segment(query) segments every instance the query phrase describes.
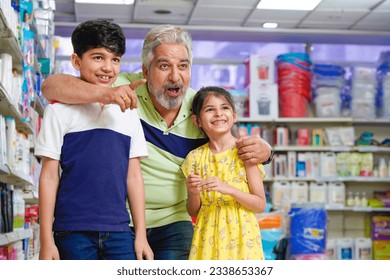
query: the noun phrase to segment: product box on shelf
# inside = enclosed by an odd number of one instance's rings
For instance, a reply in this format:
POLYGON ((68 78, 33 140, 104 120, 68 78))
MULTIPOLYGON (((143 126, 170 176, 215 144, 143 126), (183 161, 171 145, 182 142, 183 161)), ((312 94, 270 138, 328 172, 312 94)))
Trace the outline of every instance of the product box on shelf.
POLYGON ((267 56, 251 55, 249 58, 249 73, 250 83, 263 84, 267 83, 270 84, 275 83, 275 58, 272 56, 267 56))
POLYGON ((374 240, 373 243, 373 259, 376 260, 390 260, 390 240, 374 240))
POLYGON ((370 223, 371 229, 371 238, 374 240, 386 240, 390 241, 390 216, 382 216, 376 215, 371 218, 371 225, 370 223))
POLYGON ((249 90, 249 114, 251 118, 258 118, 261 120, 270 119, 274 119, 278 117, 278 92, 276 84, 260 84, 251 82, 249 90))

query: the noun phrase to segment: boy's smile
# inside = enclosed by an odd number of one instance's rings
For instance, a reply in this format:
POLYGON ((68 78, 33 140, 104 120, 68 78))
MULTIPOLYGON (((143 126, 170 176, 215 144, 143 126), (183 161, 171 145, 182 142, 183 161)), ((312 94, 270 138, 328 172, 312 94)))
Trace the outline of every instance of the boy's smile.
POLYGON ((120 71, 120 56, 109 51, 104 48, 93 48, 84 53, 80 59, 76 54, 72 54, 72 59, 71 57, 72 64, 76 69, 80 71, 80 75, 81 79, 90 83, 102 86, 107 87, 111 86, 115 81, 120 71))

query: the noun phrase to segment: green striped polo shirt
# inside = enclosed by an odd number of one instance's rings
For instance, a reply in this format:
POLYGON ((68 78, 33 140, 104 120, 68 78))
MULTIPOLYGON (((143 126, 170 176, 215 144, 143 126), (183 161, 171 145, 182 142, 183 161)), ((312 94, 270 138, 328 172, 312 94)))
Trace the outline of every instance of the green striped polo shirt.
MULTIPOLYGON (((141 164, 145 186, 146 206, 146 224, 147 228, 157 227, 180 221, 191 221, 186 209, 187 191, 185 185, 185 177, 181 170, 181 166, 185 157, 190 151, 206 142, 205 136, 201 130, 192 123, 190 110, 195 91, 189 88, 184 99, 179 113, 172 126, 168 128, 165 121, 155 109, 145 84, 138 87, 136 91, 138 98, 138 112, 143 128, 148 147, 148 158, 141 160, 141 164)), ((113 86, 123 85, 142 78, 142 73, 121 73, 113 86)))

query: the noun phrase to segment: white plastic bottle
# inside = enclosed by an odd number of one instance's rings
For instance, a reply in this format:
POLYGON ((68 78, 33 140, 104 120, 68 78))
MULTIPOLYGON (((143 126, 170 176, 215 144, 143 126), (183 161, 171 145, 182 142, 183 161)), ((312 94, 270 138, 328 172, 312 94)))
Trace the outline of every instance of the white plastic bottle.
POLYGON ((368 200, 366 194, 366 192, 362 192, 361 201, 361 203, 360 201, 362 207, 367 207, 368 205, 368 200))
POLYGON ((388 177, 388 169, 385 158, 380 158, 379 165, 379 176, 380 178, 384 178, 388 177))
POLYGON ((346 206, 350 207, 354 206, 354 199, 352 191, 349 191, 348 194, 346 204, 346 206))
POLYGON ((354 206, 355 206, 359 207, 361 204, 360 196, 359 192, 356 192, 354 198, 354 206))

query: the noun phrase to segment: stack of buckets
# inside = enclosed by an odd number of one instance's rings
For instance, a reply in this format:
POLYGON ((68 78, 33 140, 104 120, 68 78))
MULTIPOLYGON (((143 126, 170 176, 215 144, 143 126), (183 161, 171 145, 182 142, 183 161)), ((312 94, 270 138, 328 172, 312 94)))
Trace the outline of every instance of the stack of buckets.
POLYGON ((307 117, 308 104, 311 99, 311 87, 312 71, 311 67, 312 63, 309 57, 306 53, 290 53, 277 56, 276 63, 278 82, 279 106, 279 117, 307 117))

